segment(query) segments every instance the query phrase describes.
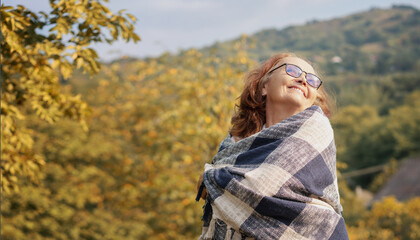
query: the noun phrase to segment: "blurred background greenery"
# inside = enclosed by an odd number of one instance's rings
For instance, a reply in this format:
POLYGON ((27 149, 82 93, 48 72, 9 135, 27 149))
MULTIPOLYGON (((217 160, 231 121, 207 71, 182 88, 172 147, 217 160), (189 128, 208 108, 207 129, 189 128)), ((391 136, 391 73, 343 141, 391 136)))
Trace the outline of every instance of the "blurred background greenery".
POLYGON ((135 16, 121 12, 114 14, 96 0, 79 1, 51 1, 51 12, 35 13, 23 7, 1 7, 1 238, 6 239, 196 239, 200 233, 201 203, 194 202, 196 181, 205 163, 211 161, 220 141, 227 133, 236 98, 240 94, 244 73, 276 52, 291 51, 311 61, 321 73, 328 91, 335 97, 338 107, 331 120, 335 130, 340 190, 345 217, 351 239, 420 239, 420 197, 399 202, 392 196, 367 207, 368 201, 361 198, 356 189, 361 188, 373 195, 379 191, 405 159, 419 155, 420 144, 420 10, 409 6, 397 5, 387 9, 376 9, 326 21, 312 21, 300 26, 293 26, 282 29, 266 29, 249 36, 243 35, 231 41, 219 42, 206 48, 181 50, 178 54, 165 53, 158 57, 139 59, 126 57, 102 64, 90 44, 97 42, 112 42, 119 38, 136 42, 141 38, 134 32, 135 16), (372 166, 381 166, 382 171, 345 177, 349 173, 372 166), (52 28, 51 32, 39 31, 44 27, 52 28))

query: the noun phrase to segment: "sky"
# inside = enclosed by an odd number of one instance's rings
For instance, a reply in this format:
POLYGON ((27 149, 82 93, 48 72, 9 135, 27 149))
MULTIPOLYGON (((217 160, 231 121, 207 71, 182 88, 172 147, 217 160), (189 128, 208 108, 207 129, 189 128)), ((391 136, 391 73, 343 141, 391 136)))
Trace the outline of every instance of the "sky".
MULTIPOLYGON (((176 53, 182 49, 199 48, 211 45, 217 41, 227 41, 238 37, 242 34, 250 35, 264 29, 271 28, 281 29, 289 26, 302 25, 309 21, 315 20, 319 21, 342 17, 363 11, 367 11, 373 7, 380 8, 388 8, 395 4, 406 4, 420 9, 420 0, 291 0, 112 0, 103 4, 115 13, 122 9, 136 17, 135 32, 141 37, 141 41, 136 44, 129 42, 119 41, 109 45, 105 43, 92 45, 102 60, 107 61, 125 56, 142 58, 158 56, 165 52, 176 53)), ((50 11, 49 0, 2 0, 2 4, 15 6, 20 3, 33 11, 50 11)))

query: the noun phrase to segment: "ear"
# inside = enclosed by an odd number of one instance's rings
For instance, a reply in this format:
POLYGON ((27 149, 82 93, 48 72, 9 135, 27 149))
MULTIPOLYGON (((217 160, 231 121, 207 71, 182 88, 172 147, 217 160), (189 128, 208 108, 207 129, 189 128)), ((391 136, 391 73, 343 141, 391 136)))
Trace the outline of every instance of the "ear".
POLYGON ((266 96, 267 94, 266 83, 267 85, 267 81, 266 79, 263 83, 262 92, 262 96, 266 96))

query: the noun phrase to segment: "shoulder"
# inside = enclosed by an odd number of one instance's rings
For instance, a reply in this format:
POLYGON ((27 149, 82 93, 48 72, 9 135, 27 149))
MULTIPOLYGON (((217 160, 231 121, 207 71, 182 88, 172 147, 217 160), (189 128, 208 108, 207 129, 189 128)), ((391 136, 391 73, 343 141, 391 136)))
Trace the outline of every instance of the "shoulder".
POLYGON ((314 105, 304 111, 308 110, 312 113, 311 116, 306 119, 305 124, 308 127, 310 127, 322 129, 327 131, 331 131, 332 134, 332 127, 330 121, 326 115, 325 115, 320 106, 316 105, 314 105))
MULTIPOLYGON (((230 133, 220 142, 219 146, 218 151, 219 152, 228 147, 236 142, 236 137, 232 136, 230 133)), ((240 140, 239 138, 238 142, 240 140)))
POLYGON ((293 135, 294 138, 298 138, 304 141, 313 146, 313 147, 321 152, 326 148, 332 143, 334 142, 334 134, 329 120, 322 111, 319 106, 313 106, 307 109, 311 112, 305 120, 301 126, 293 135))

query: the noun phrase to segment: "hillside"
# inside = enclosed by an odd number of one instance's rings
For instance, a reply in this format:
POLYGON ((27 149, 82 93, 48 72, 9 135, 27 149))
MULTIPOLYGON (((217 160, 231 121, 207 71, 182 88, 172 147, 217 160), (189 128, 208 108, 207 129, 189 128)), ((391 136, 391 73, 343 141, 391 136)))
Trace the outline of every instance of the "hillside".
MULTIPOLYGON (((420 13, 418 9, 406 6, 394 6, 390 9, 374 9, 352 15, 325 21, 312 21, 302 26, 292 26, 282 29, 265 29, 248 37, 248 51, 252 58, 260 60, 265 59, 276 52, 289 51, 295 52, 310 59, 324 70, 326 74, 333 74, 338 69, 329 67, 334 56, 340 57, 335 59, 335 63, 340 63, 340 69, 344 71, 378 73, 415 70, 420 68, 420 13)), ((221 56, 226 56, 232 54, 233 44, 239 39, 218 43, 202 50, 207 53, 211 51, 221 56)))

